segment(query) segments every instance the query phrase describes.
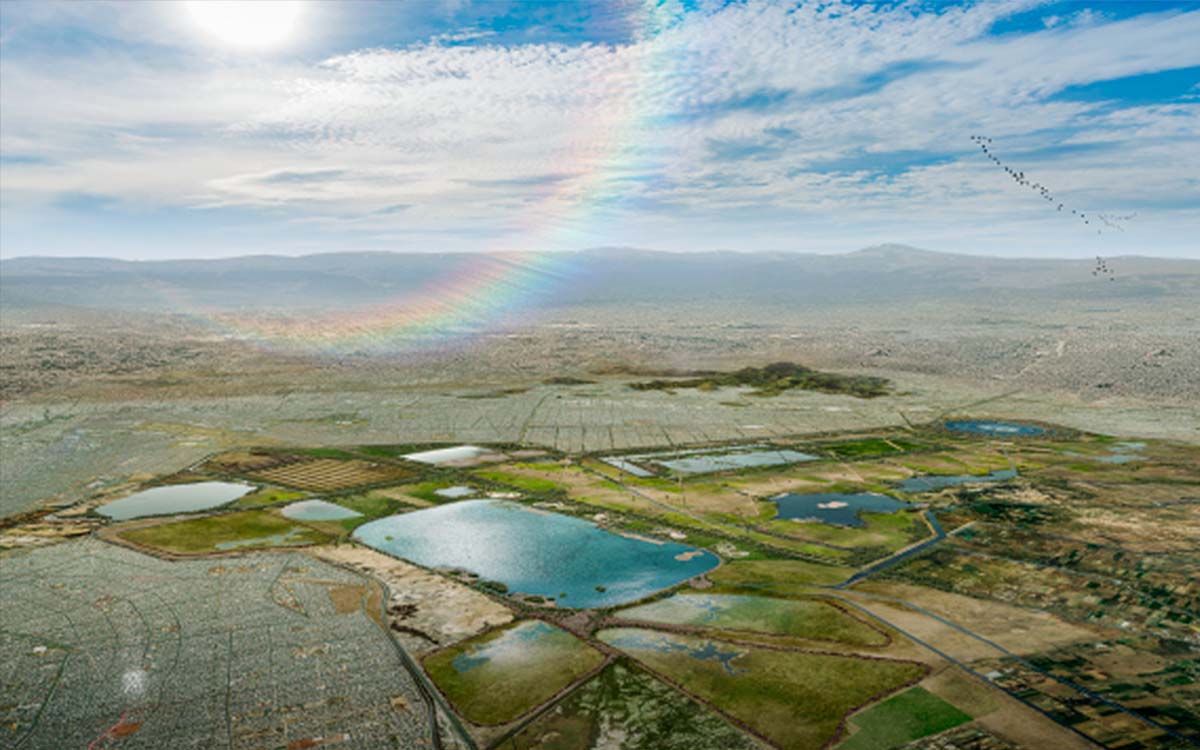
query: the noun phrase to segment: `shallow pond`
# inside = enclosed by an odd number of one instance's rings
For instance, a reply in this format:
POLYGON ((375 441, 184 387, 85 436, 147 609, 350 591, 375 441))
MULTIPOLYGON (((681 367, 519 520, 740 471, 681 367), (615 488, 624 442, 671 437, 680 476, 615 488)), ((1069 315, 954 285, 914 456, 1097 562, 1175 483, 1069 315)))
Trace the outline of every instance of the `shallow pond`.
POLYGON ((353 536, 368 546, 431 568, 454 568, 467 570, 487 580, 503 582, 511 592, 554 598, 558 606, 576 608, 609 606, 633 601, 713 569, 720 562, 714 554, 676 543, 651 541, 612 533, 583 520, 559 514, 535 510, 504 500, 467 500, 380 519, 358 527, 353 536))
POLYGON ((858 515, 862 512, 890 513, 905 508, 907 504, 889 496, 876 493, 857 493, 853 494, 835 493, 803 494, 786 493, 771 498, 778 508, 777 519, 813 520, 829 524, 862 527, 866 524, 858 515))
POLYGON ((99 507, 95 512, 116 520, 126 520, 155 515, 167 515, 211 509, 228 503, 250 492, 254 486, 241 483, 212 481, 162 486, 142 491, 99 507))
POLYGON ((733 661, 744 655, 745 651, 736 649, 730 645, 706 639, 694 643, 677 639, 668 634, 661 634, 648 631, 629 629, 615 629, 605 632, 605 641, 616 648, 635 652, 640 651, 650 651, 667 654, 680 653, 702 661, 718 662, 728 675, 746 671, 733 666, 733 661))
POLYGON ((960 484, 1003 481, 1015 478, 1017 474, 1016 469, 1006 469, 991 472, 987 474, 977 475, 970 474, 964 475, 924 475, 911 477, 900 482, 896 487, 900 490, 906 492, 926 492, 960 484))
POLYGON ((818 457, 796 451, 781 449, 711 455, 696 455, 667 460, 657 458, 656 463, 670 470, 685 474, 699 474, 737 469, 776 466, 818 460, 818 457))
POLYGON ((281 511, 285 517, 298 520, 324 521, 329 520, 340 520, 362 516, 362 514, 341 506, 321 500, 314 499, 292 503, 284 507, 281 511))
POLYGON ((542 640, 557 637, 564 634, 562 630, 540 620, 534 620, 521 623, 504 631, 500 636, 466 650, 454 657, 451 663, 454 670, 462 674, 493 661, 512 661, 516 658, 526 657, 533 646, 542 640))
POLYGON ((1039 435, 1045 432, 1044 428, 1026 424, 985 420, 958 420, 944 423, 944 427, 952 431, 973 434, 1016 437, 1039 435))

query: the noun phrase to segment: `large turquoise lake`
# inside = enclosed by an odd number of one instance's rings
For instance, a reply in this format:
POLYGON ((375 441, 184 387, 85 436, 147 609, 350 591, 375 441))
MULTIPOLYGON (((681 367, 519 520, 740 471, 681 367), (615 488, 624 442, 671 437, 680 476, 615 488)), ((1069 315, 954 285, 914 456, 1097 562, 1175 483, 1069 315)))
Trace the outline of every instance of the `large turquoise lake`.
POLYGON ((358 527, 353 536, 369 546, 427 567, 467 569, 485 579, 503 582, 511 592, 554 598, 560 607, 587 608, 610 606, 631 602, 715 568, 720 561, 713 553, 670 542, 658 543, 616 534, 574 517, 530 509, 519 504, 500 500, 469 500, 384 518, 358 527))

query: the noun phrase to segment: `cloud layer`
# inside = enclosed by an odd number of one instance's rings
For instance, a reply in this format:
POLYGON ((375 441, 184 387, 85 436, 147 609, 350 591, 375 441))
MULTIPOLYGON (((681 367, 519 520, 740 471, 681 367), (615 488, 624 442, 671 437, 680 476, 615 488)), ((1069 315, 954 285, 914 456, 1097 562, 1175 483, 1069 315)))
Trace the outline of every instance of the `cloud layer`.
POLYGON ((1113 19, 1096 12, 1044 16, 1031 28, 996 34, 997 24, 1018 14, 1039 13, 1035 2, 990 2, 932 12, 909 6, 745 2, 685 12, 629 10, 626 40, 511 41, 485 29, 453 28, 398 47, 353 48, 309 57, 248 57, 196 47, 172 17, 130 17, 137 9, 122 5, 97 41, 68 47, 35 43, 76 9, 7 9, 0 45, 4 65, 0 100, 3 254, 104 254, 130 257, 365 249, 426 250, 555 250, 617 244, 676 249, 846 250, 880 241, 903 241, 939 249, 1024 255, 1138 252, 1195 256, 1200 219, 1200 90, 1169 91, 1153 76, 1134 97, 1120 83, 1131 77, 1200 66, 1200 11, 1169 10, 1113 19), (1055 193, 1090 211, 1139 214, 1126 232, 1096 236, 1057 216, 977 153, 972 134, 990 135, 995 150, 1055 193))

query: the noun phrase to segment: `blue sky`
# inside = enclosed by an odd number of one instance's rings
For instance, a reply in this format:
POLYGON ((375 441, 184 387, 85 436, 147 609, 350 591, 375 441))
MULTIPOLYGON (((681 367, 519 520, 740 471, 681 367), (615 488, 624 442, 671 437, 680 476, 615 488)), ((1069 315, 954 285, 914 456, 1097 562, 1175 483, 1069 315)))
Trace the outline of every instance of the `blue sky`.
POLYGON ((939 250, 1019 256, 1200 255, 1200 3, 1196 2, 710 2, 294 2, 295 17, 265 15, 264 33, 291 29, 269 46, 235 5, 209 26, 187 3, 5 2, 0 3, 0 255, 92 255, 155 258, 373 250, 434 251, 569 250, 616 244, 679 251, 723 249, 841 252, 887 241, 939 250), (1136 217, 1098 234, 1013 181, 969 140, 974 133, 990 136, 993 152, 1081 212, 1136 217))

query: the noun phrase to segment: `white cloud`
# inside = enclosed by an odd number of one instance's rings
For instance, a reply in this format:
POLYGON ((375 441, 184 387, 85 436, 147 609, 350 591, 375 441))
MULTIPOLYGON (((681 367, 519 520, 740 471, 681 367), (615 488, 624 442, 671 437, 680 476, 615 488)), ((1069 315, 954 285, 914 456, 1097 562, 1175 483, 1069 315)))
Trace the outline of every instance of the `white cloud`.
POLYGON ((989 37, 983 34, 996 19, 1034 4, 992 2, 931 14, 900 7, 740 4, 700 14, 668 9, 646 20, 628 45, 504 45, 458 35, 400 49, 362 49, 312 64, 230 60, 180 67, 148 65, 124 53, 97 53, 84 64, 5 60, 0 146, 7 153, 44 155, 54 163, 5 165, 5 203, 28 205, 67 192, 102 193, 132 203, 285 209, 304 219, 377 230, 393 248, 397 237, 441 234, 461 248, 480 247, 481 232, 510 243, 605 244, 803 248, 804 232, 831 247, 864 244, 855 227, 892 227, 893 239, 954 236, 986 242, 1032 242, 1029 226, 1048 227, 1046 250, 1063 247, 1056 220, 977 155, 966 136, 986 132, 1013 154, 1039 152, 1029 169, 1058 191, 1099 210, 1138 202, 1167 245, 1195 235, 1195 214, 1179 208, 1181 195, 1196 197, 1200 158, 1193 142, 1199 115, 1195 103, 1113 109, 1100 103, 1049 99, 1067 86, 1200 63, 1200 12, 1145 15, 1118 22, 1077 15, 1035 33, 989 37), (1054 152, 1063 143, 1102 147, 1054 152), (919 154, 944 155, 947 161, 921 162, 919 154))

